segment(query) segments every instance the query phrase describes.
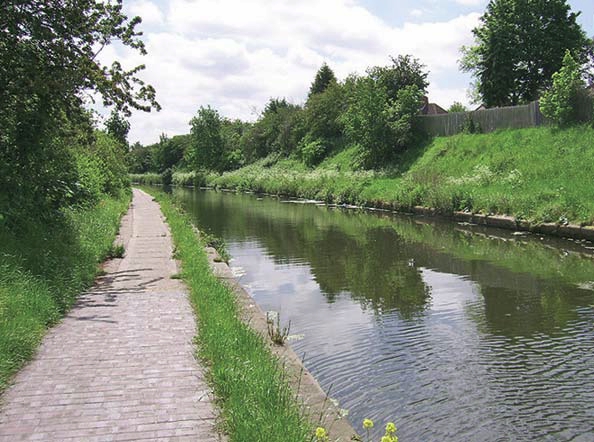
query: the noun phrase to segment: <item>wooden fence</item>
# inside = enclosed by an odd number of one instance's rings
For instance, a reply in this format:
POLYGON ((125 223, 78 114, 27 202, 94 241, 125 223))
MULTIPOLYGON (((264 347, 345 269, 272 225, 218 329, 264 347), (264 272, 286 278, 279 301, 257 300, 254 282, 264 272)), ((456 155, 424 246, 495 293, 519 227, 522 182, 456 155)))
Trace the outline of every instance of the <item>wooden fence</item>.
MULTIPOLYGON (((485 133, 508 128, 526 128, 540 126, 548 122, 540 111, 539 102, 535 101, 525 105, 487 109, 468 112, 461 112, 436 115, 423 115, 418 117, 417 121, 421 129, 431 136, 449 136, 462 132, 468 125, 470 118, 475 127, 479 127, 481 132, 485 133)), ((579 99, 577 105, 578 117, 579 121, 592 121, 593 116, 592 97, 584 93, 579 99)))

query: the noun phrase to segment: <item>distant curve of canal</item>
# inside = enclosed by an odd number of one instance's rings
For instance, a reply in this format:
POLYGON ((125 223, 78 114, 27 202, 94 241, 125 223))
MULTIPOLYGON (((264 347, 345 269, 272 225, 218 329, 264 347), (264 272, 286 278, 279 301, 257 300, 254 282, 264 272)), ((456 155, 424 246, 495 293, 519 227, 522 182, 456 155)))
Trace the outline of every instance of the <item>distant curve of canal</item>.
POLYGON ((419 218, 349 210, 255 195, 184 189, 173 190, 200 228, 225 239, 233 259, 231 263, 241 282, 264 310, 279 311, 283 322, 291 321, 292 346, 326 391, 347 411, 356 429, 364 418, 375 419, 378 440, 384 423, 395 420, 401 441, 534 441, 591 441, 594 436, 594 264, 592 244, 518 235, 509 232, 419 218))

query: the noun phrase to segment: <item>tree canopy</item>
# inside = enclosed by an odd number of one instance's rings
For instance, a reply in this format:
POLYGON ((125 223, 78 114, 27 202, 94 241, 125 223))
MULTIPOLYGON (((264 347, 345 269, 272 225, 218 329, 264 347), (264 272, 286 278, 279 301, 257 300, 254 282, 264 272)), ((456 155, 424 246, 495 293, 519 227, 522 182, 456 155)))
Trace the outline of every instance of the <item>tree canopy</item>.
POLYGON ((334 73, 330 67, 325 63, 320 67, 310 87, 308 97, 317 94, 324 92, 331 84, 336 82, 336 78, 334 73))
POLYGON ((159 106, 155 99, 155 90, 136 75, 143 69, 142 65, 127 69, 117 62, 105 67, 97 57, 104 47, 115 41, 145 54, 144 45, 136 28, 142 19, 138 17, 130 19, 122 13, 122 0, 109 1, 93 0, 4 0, 0 8, 0 217, 19 211, 23 213, 29 210, 49 212, 68 203, 80 188, 74 150, 89 149, 94 140, 90 115, 84 108, 86 97, 99 96, 105 106, 112 106, 128 117, 132 109, 148 111, 159 106))
POLYGON ((491 0, 481 19, 481 24, 473 30, 475 41, 473 46, 462 48, 461 69, 474 75, 478 95, 487 107, 516 105, 537 99, 542 91, 550 86, 552 75, 560 69, 566 49, 571 51, 578 60, 584 61, 588 40, 577 21, 579 14, 572 12, 566 0, 491 0))
POLYGON ((417 59, 409 55, 399 55, 397 58, 390 57, 391 65, 385 66, 378 66, 372 67, 367 70, 370 78, 377 82, 380 86, 385 88, 389 99, 396 100, 399 91, 408 86, 415 86, 419 91, 424 92, 429 84, 427 80, 428 74, 423 64, 417 59))
POLYGON ((109 118, 105 123, 105 127, 108 134, 112 136, 123 147, 128 148, 128 142, 127 138, 130 128, 130 123, 117 112, 118 111, 113 110, 109 118))

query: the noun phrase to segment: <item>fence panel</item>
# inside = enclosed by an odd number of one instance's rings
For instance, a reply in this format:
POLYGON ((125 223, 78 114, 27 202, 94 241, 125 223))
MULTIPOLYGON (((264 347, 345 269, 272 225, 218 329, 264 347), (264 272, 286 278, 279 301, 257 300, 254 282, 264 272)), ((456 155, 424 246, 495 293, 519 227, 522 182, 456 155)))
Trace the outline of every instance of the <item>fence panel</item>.
MULTIPOLYGON (((417 123, 422 130, 432 136, 449 136, 462 132, 468 119, 471 118, 474 124, 479 126, 481 132, 488 133, 499 129, 516 128, 526 128, 540 126, 548 123, 547 119, 541 114, 538 100, 525 105, 495 108, 468 112, 463 112, 434 115, 422 115, 417 118, 417 123)), ((580 94, 576 104, 579 122, 593 121, 593 97, 587 94, 580 94)))

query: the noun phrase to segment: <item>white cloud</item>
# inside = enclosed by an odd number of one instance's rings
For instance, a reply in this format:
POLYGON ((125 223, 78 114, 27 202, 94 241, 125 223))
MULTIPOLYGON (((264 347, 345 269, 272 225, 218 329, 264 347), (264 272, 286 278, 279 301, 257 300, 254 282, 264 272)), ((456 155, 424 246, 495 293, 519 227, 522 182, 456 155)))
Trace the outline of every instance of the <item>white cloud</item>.
POLYGON ((317 69, 325 60, 341 79, 353 72, 361 73, 369 66, 387 64, 389 55, 410 54, 421 59, 431 72, 430 81, 444 86, 430 88, 433 102, 443 98, 443 102, 460 93, 455 101, 464 101, 461 84, 447 84, 446 78, 457 75, 458 48, 471 40, 471 29, 478 24, 479 13, 470 13, 445 22, 421 23, 407 23, 399 27, 393 27, 357 4, 354 0, 303 0, 299 2, 258 0, 170 0, 168 5, 160 9, 148 0, 136 0, 129 8, 145 18, 144 22, 159 24, 156 30, 145 32, 145 43, 149 56, 143 57, 120 47, 111 47, 101 54, 103 62, 118 57, 127 68, 142 63, 147 66, 141 77, 156 88, 162 111, 156 114, 134 113, 130 141, 155 142, 162 131, 172 135, 189 132, 188 123, 200 105, 211 105, 230 118, 254 119, 253 108, 262 109, 270 97, 284 96, 296 102, 303 102, 317 69))
POLYGON ((424 11, 420 9, 414 9, 410 11, 409 15, 413 17, 420 17, 424 15, 424 11))
POLYGON ((151 24, 161 24, 165 20, 162 12, 157 5, 148 0, 137 0, 132 2, 128 8, 129 16, 138 16, 142 17, 143 23, 148 25, 151 24))

